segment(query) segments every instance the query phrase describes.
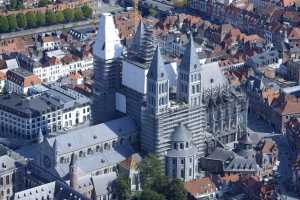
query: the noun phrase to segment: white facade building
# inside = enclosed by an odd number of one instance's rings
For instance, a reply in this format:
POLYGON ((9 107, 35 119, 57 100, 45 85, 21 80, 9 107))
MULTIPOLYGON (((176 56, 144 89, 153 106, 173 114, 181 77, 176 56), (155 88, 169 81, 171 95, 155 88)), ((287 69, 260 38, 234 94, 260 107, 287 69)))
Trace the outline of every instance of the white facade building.
POLYGON ((82 95, 78 96, 74 95, 78 92, 63 89, 55 86, 39 94, 25 98, 19 95, 15 94, 1 96, 0 101, 0 128, 1 136, 19 138, 30 140, 36 139, 40 130, 44 133, 52 134, 57 132, 61 132, 65 129, 69 129, 89 122, 90 116, 90 103, 88 98, 82 95))

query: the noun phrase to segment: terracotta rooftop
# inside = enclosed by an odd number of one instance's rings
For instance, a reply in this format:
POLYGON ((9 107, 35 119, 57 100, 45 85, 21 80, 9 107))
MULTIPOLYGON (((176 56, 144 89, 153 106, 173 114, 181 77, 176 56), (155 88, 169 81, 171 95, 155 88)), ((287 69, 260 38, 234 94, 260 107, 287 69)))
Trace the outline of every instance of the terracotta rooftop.
POLYGON ((215 183, 214 183, 210 177, 207 177, 199 179, 190 181, 185 183, 185 188, 189 193, 195 197, 199 196, 200 195, 209 193, 214 192, 217 190, 215 183))

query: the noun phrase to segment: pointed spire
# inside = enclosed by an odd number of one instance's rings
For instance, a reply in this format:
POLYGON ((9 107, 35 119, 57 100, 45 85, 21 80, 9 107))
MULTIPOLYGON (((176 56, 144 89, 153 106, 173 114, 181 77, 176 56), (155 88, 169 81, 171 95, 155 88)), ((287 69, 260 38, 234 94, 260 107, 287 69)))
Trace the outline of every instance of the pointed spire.
POLYGON ((138 48, 139 49, 142 44, 144 34, 145 30, 143 20, 141 19, 138 26, 133 39, 129 49, 129 52, 136 52, 138 48))
POLYGON ((152 60, 150 66, 147 76, 148 79, 151 79, 157 81, 161 80, 165 80, 167 75, 167 74, 164 68, 164 63, 162 58, 161 55, 160 51, 159 46, 157 46, 152 60))
POLYGON ((195 46, 194 47, 194 42, 192 34, 190 34, 190 38, 189 42, 186 47, 182 60, 181 64, 180 65, 180 69, 184 69, 189 71, 190 72, 194 71, 199 69, 200 65, 198 57, 195 46))
POLYGON ((150 63, 152 59, 155 50, 156 44, 156 39, 154 35, 154 31, 153 26, 149 25, 145 27, 144 32, 143 41, 141 45, 139 51, 140 49, 140 55, 139 55, 142 60, 146 63, 150 63))
POLYGON ((41 128, 40 127, 38 136, 37 140, 38 144, 39 144, 43 143, 44 139, 44 136, 41 128))

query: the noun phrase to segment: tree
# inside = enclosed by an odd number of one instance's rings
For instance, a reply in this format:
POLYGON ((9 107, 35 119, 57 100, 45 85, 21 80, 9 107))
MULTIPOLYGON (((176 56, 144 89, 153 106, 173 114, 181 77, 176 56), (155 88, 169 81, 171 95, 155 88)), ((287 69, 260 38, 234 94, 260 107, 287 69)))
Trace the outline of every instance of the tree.
POLYGON ((148 10, 148 14, 151 16, 155 17, 157 14, 156 8, 155 10, 153 7, 150 7, 148 10))
POLYGON ((37 26, 44 26, 46 24, 46 20, 45 15, 44 13, 38 12, 36 15, 36 20, 37 26))
POLYGON ((19 13, 17 16, 17 23, 19 28, 26 28, 27 26, 27 20, 26 16, 22 13, 19 13))
POLYGON ((184 187, 184 185, 182 181, 178 179, 174 179, 176 180, 173 180, 169 183, 168 188, 165 193, 165 195, 167 198, 167 200, 186 200, 187 198, 187 193, 184 187))
POLYGON ((17 7, 18 1, 16 0, 10 0, 10 4, 9 9, 11 10, 15 10, 17 7))
POLYGON ((64 23, 65 19, 64 20, 64 15, 62 11, 57 11, 56 14, 56 19, 57 23, 64 23))
POLYGON ((23 1, 21 0, 10 0, 10 3, 9 10, 16 10, 20 9, 24 7, 23 5, 23 1))
POLYGON ((47 0, 40 0, 38 4, 39 7, 44 7, 48 5, 49 3, 49 1, 47 0))
POLYGON ((129 200, 131 196, 131 192, 129 183, 129 179, 127 177, 119 176, 118 177, 115 183, 116 184, 115 187, 115 193, 117 197, 117 199, 128 200, 129 200))
POLYGON ((162 195, 154 191, 147 189, 145 189, 141 194, 139 200, 165 200, 165 197, 162 195))
POLYGON ((54 12, 52 11, 47 11, 46 14, 46 24, 48 25, 52 25, 56 23, 56 16, 54 12))
POLYGON ((28 12, 27 14, 26 12, 27 24, 28 28, 33 28, 37 26, 37 23, 36 14, 32 12, 28 12))
POLYGON ((72 9, 66 8, 68 9, 66 9, 62 12, 64 12, 64 17, 66 22, 70 22, 74 21, 75 15, 74 10, 72 9))
POLYGON ((81 9, 83 14, 85 18, 91 18, 92 16, 93 11, 92 8, 88 7, 90 6, 85 5, 84 6, 83 5, 81 9))
POLYGON ((158 177, 162 176, 161 163, 155 155, 152 155, 150 154, 142 161, 140 165, 141 179, 142 187, 145 188, 150 188, 153 186, 155 181, 158 177))
POLYGON ((84 18, 83 14, 80 8, 79 8, 75 9, 74 13, 75 11, 74 16, 76 21, 80 21, 80 20, 84 19, 84 18))
POLYGON ((0 16, 0 32, 2 33, 10 31, 9 30, 9 25, 8 20, 6 16, 0 16))
POLYGON ((9 29, 11 32, 16 30, 17 28, 17 24, 16 15, 12 14, 13 15, 10 15, 7 17, 9 26, 9 29))
POLYGON ((151 190, 152 190, 161 194, 165 194, 168 189, 169 185, 169 181, 168 177, 164 175, 159 175, 161 176, 157 176, 154 181, 152 187, 151 185, 151 190))

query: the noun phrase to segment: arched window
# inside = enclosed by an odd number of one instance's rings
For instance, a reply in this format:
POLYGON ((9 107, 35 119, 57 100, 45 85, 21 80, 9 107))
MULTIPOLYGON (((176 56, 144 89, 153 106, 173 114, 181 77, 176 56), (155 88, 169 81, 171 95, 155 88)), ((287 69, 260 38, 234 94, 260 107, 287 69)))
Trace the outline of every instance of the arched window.
POLYGON ((180 149, 184 149, 184 144, 182 143, 180 143, 180 149))

